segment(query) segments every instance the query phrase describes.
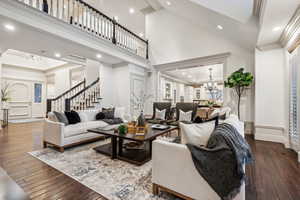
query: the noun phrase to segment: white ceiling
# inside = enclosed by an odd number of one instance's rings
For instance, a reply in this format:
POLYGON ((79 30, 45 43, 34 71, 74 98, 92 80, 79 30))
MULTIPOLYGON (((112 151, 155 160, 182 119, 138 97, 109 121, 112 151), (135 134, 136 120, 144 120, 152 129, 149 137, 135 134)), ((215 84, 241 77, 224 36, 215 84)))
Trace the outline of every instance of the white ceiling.
POLYGON ((223 64, 215 64, 217 65, 202 66, 190 68, 173 70, 164 72, 167 75, 172 77, 176 79, 183 80, 181 81, 187 82, 191 84, 197 84, 210 81, 209 80, 209 68, 212 68, 212 73, 213 81, 223 82, 223 64))
POLYGON ((251 17, 253 13, 253 7, 254 3, 253 0, 189 0, 191 1, 207 8, 227 16, 232 18, 243 23, 246 23, 251 17))
POLYGON ((7 18, 0 15, 0 50, 4 51, 8 49, 13 49, 37 55, 50 58, 57 59, 54 55, 56 53, 60 53, 62 57, 58 60, 64 60, 62 59, 71 55, 80 55, 81 57, 99 61, 110 64, 117 64, 122 62, 122 60, 118 58, 105 54, 101 52, 96 52, 92 49, 74 42, 68 40, 62 39, 46 32, 42 32, 36 29, 18 22, 12 20, 7 18), (11 32, 6 30, 3 25, 7 23, 13 24, 15 27, 15 31, 11 32), (100 60, 95 56, 99 53, 103 54, 100 60))
POLYGON ((16 66, 28 68, 45 71, 54 68, 67 64, 66 62, 49 58, 32 54, 19 51, 15 50, 9 49, 2 55, 2 62, 3 64, 16 66))
MULTIPOLYGON (((253 51, 256 45, 258 33, 258 24, 257 19, 253 16, 249 18, 246 22, 241 22, 241 20, 236 20, 232 17, 228 17, 229 10, 228 6, 232 6, 237 7, 233 10, 239 9, 237 8, 245 6, 244 7, 249 9, 246 13, 252 12, 252 8, 248 8, 249 4, 253 0, 244 0, 241 2, 248 2, 244 4, 239 3, 240 0, 233 1, 229 1, 229 5, 220 13, 206 7, 202 6, 199 2, 195 3, 196 0, 193 1, 189 0, 169 0, 171 3, 170 7, 167 5, 165 0, 158 0, 164 8, 175 14, 185 18, 195 25, 200 27, 206 30, 214 31, 222 37, 223 37, 242 47, 253 51), (223 30, 218 30, 217 27, 219 25, 223 26, 223 30), (228 14, 222 14, 226 12, 228 14)), ((216 7, 215 10, 220 9, 220 7, 216 7)), ((214 6, 211 2, 210 7, 214 6)), ((208 5, 208 1, 200 1, 203 2, 207 2, 208 5)), ((219 0, 218 2, 224 2, 219 0)))
POLYGON ((260 22, 260 31, 258 40, 257 45, 260 46, 267 45, 273 43, 278 42, 283 31, 286 26, 292 17, 296 10, 300 4, 300 0, 267 0, 269 1, 265 1, 264 10, 263 10, 260 22), (275 31, 272 30, 276 27, 279 27, 279 30, 275 31))

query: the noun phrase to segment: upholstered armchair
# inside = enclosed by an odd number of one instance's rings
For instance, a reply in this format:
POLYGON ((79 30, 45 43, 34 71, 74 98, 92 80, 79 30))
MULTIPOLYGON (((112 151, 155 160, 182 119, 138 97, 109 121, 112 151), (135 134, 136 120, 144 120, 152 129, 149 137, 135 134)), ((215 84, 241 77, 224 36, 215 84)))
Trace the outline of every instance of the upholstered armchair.
POLYGON ((197 103, 177 103, 176 106, 176 116, 175 121, 173 121, 167 124, 177 126, 179 126, 180 114, 180 110, 184 112, 187 112, 192 111, 191 121, 189 122, 192 122, 195 117, 196 117, 198 105, 197 103))
POLYGON ((169 120, 171 119, 171 103, 167 102, 154 102, 153 105, 153 114, 151 118, 147 119, 146 120, 150 123, 164 123, 169 120), (165 114, 165 118, 163 119, 157 119, 155 118, 156 114, 156 109, 161 110, 166 110, 165 114))

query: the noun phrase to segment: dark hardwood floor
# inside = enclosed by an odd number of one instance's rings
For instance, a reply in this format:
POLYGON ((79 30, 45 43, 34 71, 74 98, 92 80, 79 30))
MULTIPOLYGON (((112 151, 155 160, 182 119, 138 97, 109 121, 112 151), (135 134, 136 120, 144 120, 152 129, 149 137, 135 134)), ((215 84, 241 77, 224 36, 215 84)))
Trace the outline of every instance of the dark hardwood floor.
MULTIPOLYGON (((10 124, 8 129, 0 131, 0 165, 17 184, 22 187, 27 194, 33 199, 95 199, 102 200, 104 198, 81 184, 29 155, 27 152, 43 148, 41 143, 43 127, 42 121, 34 123, 20 124, 10 124)), ((297 161, 297 155, 292 151, 286 149, 280 144, 258 141, 254 141, 251 136, 247 138, 256 159, 255 163, 246 167, 246 172, 248 176, 246 187, 246 200, 300 200, 300 166, 297 161)))

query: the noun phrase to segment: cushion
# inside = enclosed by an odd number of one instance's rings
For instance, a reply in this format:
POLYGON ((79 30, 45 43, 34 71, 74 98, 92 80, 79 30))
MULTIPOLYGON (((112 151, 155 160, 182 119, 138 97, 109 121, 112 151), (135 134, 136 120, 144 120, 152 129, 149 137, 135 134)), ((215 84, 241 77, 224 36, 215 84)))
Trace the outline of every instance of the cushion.
POLYGON ((78 124, 73 124, 69 125, 64 128, 64 135, 65 139, 66 137, 70 137, 82 134, 85 134, 87 129, 86 128, 83 124, 84 123, 76 123, 78 124))
POLYGON ((121 118, 124 122, 125 118, 125 107, 116 107, 115 110, 114 114, 114 118, 121 118))
POLYGON ((99 112, 96 116, 96 120, 101 120, 105 119, 105 114, 103 112, 99 112))
POLYGON ((73 111, 68 112, 70 111, 66 111, 65 114, 68 120, 69 124, 75 124, 81 122, 81 120, 79 114, 75 111, 71 110, 73 111))
POLYGON ((87 130, 89 129, 96 128, 102 128, 108 126, 108 124, 106 122, 102 121, 90 121, 82 123, 84 128, 87 130))
POLYGON ((192 111, 185 112, 181 110, 179 110, 179 121, 191 121, 192 119, 192 111))
POLYGON ((102 111, 105 115, 105 119, 114 119, 114 114, 115 108, 103 108, 102 111))
POLYGON ((239 120, 238 117, 238 116, 231 114, 227 119, 223 121, 223 123, 227 123, 231 125, 236 128, 237 131, 243 136, 244 136, 244 123, 239 120))
POLYGON ((116 118, 112 119, 105 119, 101 120, 111 125, 115 124, 119 124, 123 123, 123 120, 120 118, 116 118))
POLYGON ((87 121, 95 121, 96 120, 96 116, 99 112, 99 110, 95 109, 97 110, 85 110, 84 112, 87 117, 87 121))
POLYGON ((155 119, 158 119, 165 120, 166 110, 166 109, 161 110, 157 109, 155 109, 155 119))
POLYGON ((81 122, 85 122, 88 121, 88 118, 85 112, 83 111, 78 111, 78 114, 80 118, 81 122))
POLYGON ((49 112, 48 115, 48 119, 51 121, 55 122, 59 122, 56 116, 53 112, 49 112))
POLYGON ((64 123, 66 125, 70 124, 69 123, 67 118, 65 114, 60 112, 53 111, 53 112, 55 115, 58 121, 59 122, 64 123))
POLYGON ((209 139, 215 127, 215 124, 212 120, 211 122, 207 122, 199 124, 190 124, 180 123, 181 133, 181 143, 184 144, 191 144, 197 146, 206 146, 209 139))

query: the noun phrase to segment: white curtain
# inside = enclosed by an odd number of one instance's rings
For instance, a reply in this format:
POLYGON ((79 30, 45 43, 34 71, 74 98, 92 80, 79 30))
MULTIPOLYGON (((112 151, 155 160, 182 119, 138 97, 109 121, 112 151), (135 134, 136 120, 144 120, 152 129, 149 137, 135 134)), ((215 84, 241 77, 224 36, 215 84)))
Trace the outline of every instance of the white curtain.
POLYGON ((296 49, 291 56, 290 61, 290 113, 289 126, 290 142, 291 148, 297 152, 299 152, 300 150, 300 129, 299 131, 300 123, 300 51, 298 47, 297 51, 296 49))

